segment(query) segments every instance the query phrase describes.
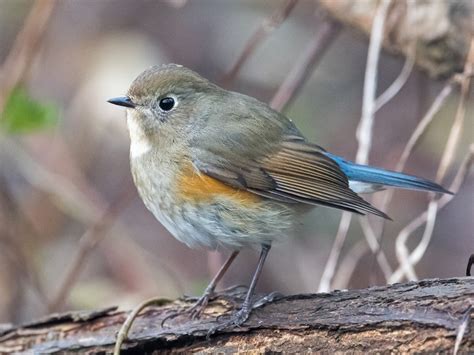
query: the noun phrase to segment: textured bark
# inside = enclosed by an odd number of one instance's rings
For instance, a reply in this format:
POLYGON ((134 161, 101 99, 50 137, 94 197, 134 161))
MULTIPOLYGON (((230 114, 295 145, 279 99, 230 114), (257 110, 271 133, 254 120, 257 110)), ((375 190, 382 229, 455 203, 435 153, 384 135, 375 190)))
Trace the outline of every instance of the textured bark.
MULTIPOLYGON (((210 304, 203 320, 191 321, 184 316, 169 321, 163 329, 160 324, 163 318, 170 311, 186 306, 189 302, 175 301, 160 307, 152 307, 143 311, 133 324, 129 340, 122 347, 122 353, 142 353, 190 351, 232 353, 238 351, 278 352, 329 351, 365 351, 428 352, 453 351, 456 336, 463 322, 468 324, 461 343, 460 353, 474 353, 474 330, 472 326, 474 297, 474 278, 456 278, 441 280, 437 279, 358 290, 340 291, 324 294, 296 295, 281 298, 255 310, 243 327, 218 333, 206 340, 207 331, 216 324, 216 315, 229 314, 229 305, 238 300, 235 296, 221 295, 210 304)), ((0 329, 0 350, 7 353, 24 351, 38 353, 71 352, 107 353, 112 351, 116 333, 129 313, 110 309, 92 312, 78 312, 51 316, 45 319, 18 327, 0 329)))
MULTIPOLYGON (((413 53, 412 46, 415 46, 415 63, 432 77, 439 78, 449 77, 456 72, 462 72, 474 30, 473 31, 474 4, 473 0, 396 0, 391 3, 386 22, 383 46, 389 51, 407 56, 413 53)), ((369 36, 372 24, 379 0, 318 0, 322 7, 327 10, 329 14, 348 26, 362 32, 369 36)))

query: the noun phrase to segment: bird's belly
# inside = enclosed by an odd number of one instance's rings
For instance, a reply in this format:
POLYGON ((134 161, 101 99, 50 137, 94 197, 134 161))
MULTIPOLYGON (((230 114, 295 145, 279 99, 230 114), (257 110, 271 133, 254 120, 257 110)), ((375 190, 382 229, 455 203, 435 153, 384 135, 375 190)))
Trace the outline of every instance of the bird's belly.
POLYGON ((135 184, 146 206, 170 233, 177 239, 190 247, 203 247, 213 249, 221 247, 232 249, 238 249, 246 247, 259 247, 263 242, 267 244, 286 236, 291 231, 295 221, 295 213, 294 206, 276 202, 254 195, 250 192, 240 191, 220 184, 201 176, 188 179, 184 182, 177 179, 166 179, 170 175, 163 176, 155 170, 155 174, 151 175, 138 173, 132 168, 135 184))
POLYGON ((231 249, 239 249, 248 247, 257 248, 262 244, 268 244, 287 236, 294 224, 294 211, 288 206, 263 200, 259 206, 246 207, 226 198, 220 197, 214 197, 205 202, 195 203, 186 202, 179 206, 170 204, 158 198, 153 201, 146 202, 147 207, 175 238, 192 248, 201 247, 212 249, 220 247, 231 249))

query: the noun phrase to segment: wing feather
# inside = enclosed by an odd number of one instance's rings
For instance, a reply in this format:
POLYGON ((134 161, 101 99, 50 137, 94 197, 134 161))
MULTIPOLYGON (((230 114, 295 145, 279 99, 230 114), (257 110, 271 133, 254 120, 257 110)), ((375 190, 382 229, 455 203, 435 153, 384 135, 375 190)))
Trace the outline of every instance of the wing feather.
POLYGON ((302 203, 316 205, 322 205, 341 209, 361 214, 370 213, 386 218, 390 218, 368 203, 350 189, 348 180, 337 163, 324 154, 324 150, 318 146, 310 144, 301 139, 296 140, 292 137, 280 143, 274 154, 266 155, 259 159, 250 161, 240 160, 235 164, 230 165, 228 161, 220 166, 195 162, 196 166, 204 173, 237 188, 245 189, 259 195, 282 202, 291 203, 302 203))

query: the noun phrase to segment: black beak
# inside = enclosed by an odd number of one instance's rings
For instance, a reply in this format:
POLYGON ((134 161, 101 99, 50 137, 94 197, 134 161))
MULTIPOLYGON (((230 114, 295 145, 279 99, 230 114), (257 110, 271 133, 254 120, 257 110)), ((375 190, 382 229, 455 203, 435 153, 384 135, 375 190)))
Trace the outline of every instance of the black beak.
POLYGON ((115 105, 122 106, 126 107, 133 108, 136 106, 131 100, 129 97, 125 96, 123 97, 118 97, 110 99, 106 102, 108 102, 115 105))

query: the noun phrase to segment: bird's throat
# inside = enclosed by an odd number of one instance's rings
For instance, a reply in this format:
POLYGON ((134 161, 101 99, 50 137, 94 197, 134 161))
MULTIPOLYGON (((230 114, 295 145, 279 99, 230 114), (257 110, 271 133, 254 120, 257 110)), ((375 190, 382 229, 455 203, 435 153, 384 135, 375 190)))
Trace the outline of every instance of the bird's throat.
POLYGON ((152 144, 147 136, 138 122, 136 117, 132 114, 129 113, 127 116, 127 123, 129 131, 131 143, 130 146, 130 157, 133 159, 137 158, 149 152, 152 148, 152 144))

